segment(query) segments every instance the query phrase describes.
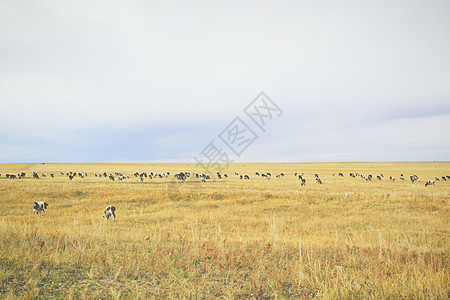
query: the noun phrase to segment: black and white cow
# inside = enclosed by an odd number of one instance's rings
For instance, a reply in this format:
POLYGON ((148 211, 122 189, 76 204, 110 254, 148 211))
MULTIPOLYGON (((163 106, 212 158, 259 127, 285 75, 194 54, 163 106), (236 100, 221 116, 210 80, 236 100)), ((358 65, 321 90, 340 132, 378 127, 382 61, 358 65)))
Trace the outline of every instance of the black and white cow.
POLYGON ((435 185, 435 181, 433 180, 429 180, 425 183, 425 187, 429 185, 435 185))
POLYGON ((116 216, 115 212, 116 210, 115 206, 107 206, 105 209, 103 218, 104 217, 106 221, 112 216, 113 217, 113 221, 115 221, 116 216))
POLYGON ((33 213, 39 214, 42 213, 44 214, 46 209, 48 208, 48 204, 44 202, 40 201, 35 201, 34 204, 33 209, 33 213))

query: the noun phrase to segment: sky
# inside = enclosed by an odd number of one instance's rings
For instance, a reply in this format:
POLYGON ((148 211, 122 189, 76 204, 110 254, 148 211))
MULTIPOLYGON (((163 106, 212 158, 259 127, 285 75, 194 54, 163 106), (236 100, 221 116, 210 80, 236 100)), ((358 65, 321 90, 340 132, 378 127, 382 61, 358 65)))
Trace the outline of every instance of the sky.
POLYGON ((195 162, 211 143, 231 160, 240 162, 412 161, 450 161, 450 1, 218 1, 118 1, 88 0, 66 1, 48 0, 28 1, 2 0, 0 4, 0 162, 195 162), (237 156, 219 136, 238 116, 258 137, 237 156), (268 118, 264 131, 243 111, 262 91, 281 111, 268 118))

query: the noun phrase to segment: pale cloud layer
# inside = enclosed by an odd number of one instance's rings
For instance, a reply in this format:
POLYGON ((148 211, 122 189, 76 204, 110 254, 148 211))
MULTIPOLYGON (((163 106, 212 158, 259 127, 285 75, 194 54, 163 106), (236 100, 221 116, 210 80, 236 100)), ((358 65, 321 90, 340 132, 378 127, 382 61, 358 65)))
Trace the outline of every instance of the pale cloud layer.
POLYGON ((283 116, 270 123, 266 133, 259 132, 259 137, 237 161, 351 161, 450 160, 450 9, 449 1, 245 1, 191 1, 187 2, 167 1, 43 1, 1 1, 0 9, 0 162, 59 161, 190 161, 232 121, 261 91, 265 91, 284 111, 283 116))

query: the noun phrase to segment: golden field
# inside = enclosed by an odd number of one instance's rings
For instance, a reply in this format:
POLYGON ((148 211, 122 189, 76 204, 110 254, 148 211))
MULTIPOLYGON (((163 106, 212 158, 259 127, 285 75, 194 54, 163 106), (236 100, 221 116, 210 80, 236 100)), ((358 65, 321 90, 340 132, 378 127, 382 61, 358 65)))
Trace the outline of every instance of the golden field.
POLYGON ((201 182, 197 179, 180 182, 172 178, 176 172, 185 171, 203 173, 202 169, 190 164, 0 164, 0 297, 8 299, 101 299, 202 298, 241 299, 291 298, 350 299, 420 298, 446 299, 450 297, 449 274, 450 228, 450 181, 437 180, 434 186, 424 187, 425 181, 450 174, 450 162, 404 162, 400 163, 301 163, 297 164, 247 163, 232 164, 224 171, 229 178, 201 182), (171 172, 169 178, 146 179, 142 183, 133 172, 171 172), (95 178, 94 173, 127 173, 131 179, 111 181, 107 178, 95 178), (102 217, 106 205, 114 205, 117 209, 117 221, 105 221, 102 217), (45 201, 50 204, 44 215, 35 215, 32 211, 34 201, 45 201), (88 177, 70 180, 59 172, 88 172, 88 177), (27 172, 25 179, 5 179, 5 173, 27 172), (350 172, 374 175, 373 181, 349 177, 350 172), (306 186, 301 186, 293 172, 305 173, 306 186), (31 171, 48 174, 39 180, 30 178, 31 171), (255 175, 256 172, 273 174, 270 180, 255 175), (419 182, 411 183, 408 175, 418 174, 419 182), (314 173, 319 174, 324 184, 315 184, 314 173), (241 180, 235 173, 250 175, 250 180, 241 180), (381 172, 385 176, 380 182, 376 178, 381 172), (389 181, 389 176, 396 176, 396 182, 389 181), (344 177, 337 177, 338 172, 344 173, 344 177), (276 178, 282 171, 285 177, 276 178), (403 172, 405 180, 398 180, 403 172))

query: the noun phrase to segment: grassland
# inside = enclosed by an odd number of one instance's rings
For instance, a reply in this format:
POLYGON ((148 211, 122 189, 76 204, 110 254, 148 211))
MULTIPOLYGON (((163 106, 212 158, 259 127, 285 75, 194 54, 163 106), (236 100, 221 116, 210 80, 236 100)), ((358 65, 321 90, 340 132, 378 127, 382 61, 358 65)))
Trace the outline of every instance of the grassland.
POLYGON ((450 226, 449 221, 450 181, 438 181, 435 186, 424 187, 425 180, 450 174, 450 162, 426 163, 405 163, 233 164, 229 165, 227 179, 202 183, 196 180, 180 183, 170 177, 142 181, 132 176, 134 172, 175 172, 180 171, 203 172, 192 164, 0 164, 0 298, 45 299, 49 298, 76 299, 219 298, 231 299, 250 298, 317 298, 334 299, 427 298, 446 299, 450 298, 449 275, 450 226), (119 182, 93 176, 100 172, 129 174, 132 178, 119 182), (32 215, 33 201, 45 201, 50 205, 44 216, 32 215), (117 209, 117 220, 106 222, 102 217, 105 206, 113 204, 117 209), (383 173, 383 180, 366 181, 360 178, 349 178, 348 172, 377 175, 383 173), (420 181, 413 184, 409 180, 390 182, 388 176, 399 177, 402 172, 406 176, 417 174, 420 181), (76 177, 71 181, 59 171, 88 172, 86 179, 76 177), (255 172, 285 173, 285 177, 266 179, 255 176, 255 172), (54 178, 30 179, 31 171, 57 174, 54 178), (27 172, 27 179, 5 179, 5 173, 23 172, 27 172), (293 172, 304 172, 308 183, 303 188, 293 172), (319 174, 324 183, 320 185, 313 182, 315 172, 319 174), (240 180, 235 173, 250 175, 250 180, 240 180), (343 171, 345 177, 331 176, 343 171))

